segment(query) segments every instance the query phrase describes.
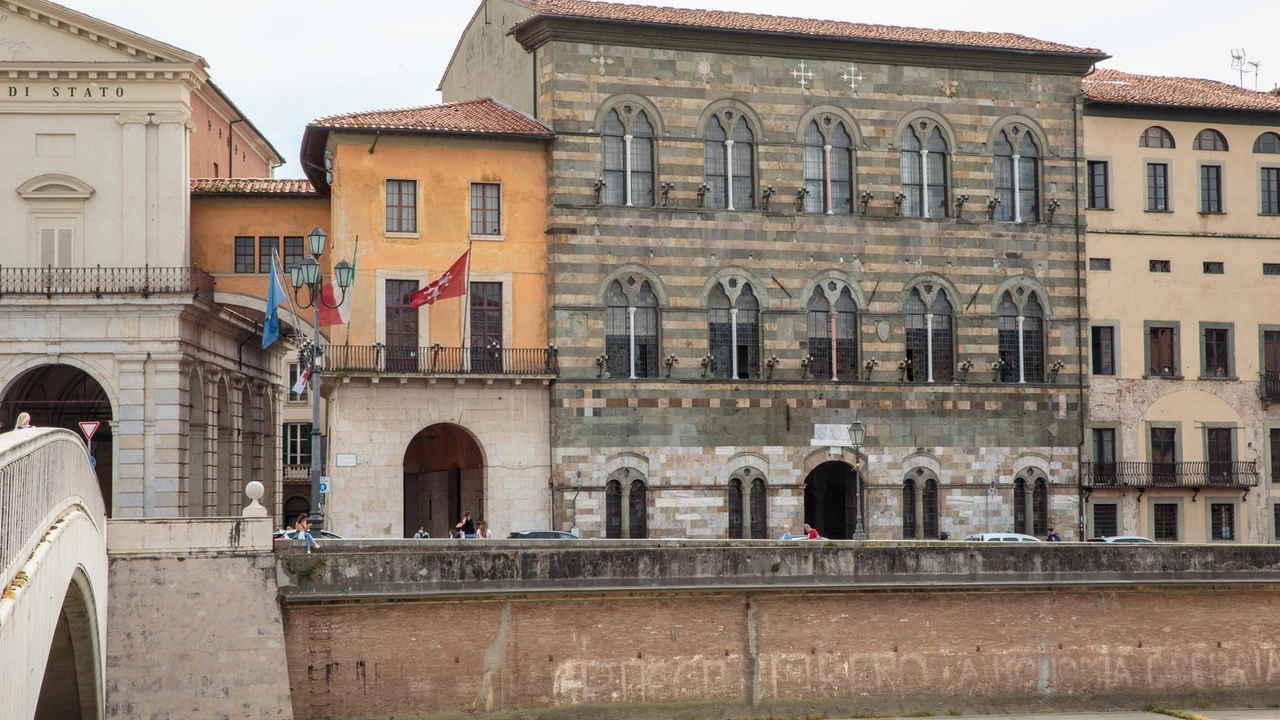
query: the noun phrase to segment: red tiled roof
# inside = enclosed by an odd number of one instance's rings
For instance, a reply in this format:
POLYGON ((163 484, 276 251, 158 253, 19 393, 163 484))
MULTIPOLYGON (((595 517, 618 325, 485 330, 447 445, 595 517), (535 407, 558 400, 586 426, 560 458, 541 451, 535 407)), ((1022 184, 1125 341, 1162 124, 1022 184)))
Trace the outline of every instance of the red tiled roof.
POLYGON ((799 18, 729 11, 689 9, 601 2, 590 0, 514 0, 519 4, 535 11, 535 15, 519 23, 515 27, 534 21, 539 16, 582 18, 739 31, 818 36, 901 43, 947 45, 1027 52, 1105 55, 1102 51, 1045 41, 1010 33, 954 31, 799 18))
POLYGON ((312 121, 311 126, 336 129, 350 128, 396 130, 484 135, 493 134, 551 139, 555 133, 548 127, 528 116, 491 98, 478 98, 473 100, 411 108, 368 111, 329 116, 312 121))
POLYGON ((1110 69, 1098 69, 1083 79, 1083 88, 1089 101, 1094 102, 1163 106, 1267 111, 1280 112, 1280 96, 1241 88, 1230 84, 1199 78, 1182 78, 1132 74, 1110 69))
POLYGON ((190 183, 190 192, 198 194, 273 194, 300 195, 316 195, 317 192, 310 181, 304 179, 270 178, 240 178, 234 179, 218 178, 192 179, 190 183))

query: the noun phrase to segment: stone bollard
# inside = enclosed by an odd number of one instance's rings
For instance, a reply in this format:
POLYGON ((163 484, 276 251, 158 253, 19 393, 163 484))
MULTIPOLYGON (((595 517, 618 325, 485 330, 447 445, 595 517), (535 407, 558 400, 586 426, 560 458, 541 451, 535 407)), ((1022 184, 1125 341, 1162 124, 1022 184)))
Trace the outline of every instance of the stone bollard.
POLYGON ((259 503, 259 499, 264 495, 264 487, 261 482, 255 480, 248 483, 245 487, 244 491, 246 495, 252 502, 243 509, 243 517, 268 517, 268 512, 266 508, 259 503))

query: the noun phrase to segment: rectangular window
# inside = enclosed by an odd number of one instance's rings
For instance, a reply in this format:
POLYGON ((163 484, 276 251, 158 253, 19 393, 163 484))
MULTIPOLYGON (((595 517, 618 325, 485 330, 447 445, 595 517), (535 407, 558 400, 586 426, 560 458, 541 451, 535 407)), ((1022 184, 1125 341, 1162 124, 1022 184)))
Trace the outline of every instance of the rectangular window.
MULTIPOLYGON (((300 237, 285 237, 282 259, 282 266, 281 271, 287 275, 295 264, 301 263, 304 258, 304 238, 300 237)), ((287 283, 287 278, 281 280, 287 283)))
POLYGON ((1263 263, 1263 272, 1264 276, 1280 276, 1280 263, 1263 263))
POLYGON ((1168 211, 1168 194, 1167 181, 1168 165, 1160 163, 1148 163, 1147 168, 1147 211, 1168 211))
POLYGON ((1093 448, 1093 460, 1095 464, 1095 483, 1102 485, 1114 485, 1116 481, 1116 432, 1114 428, 1096 428, 1092 430, 1093 448))
POLYGON ((1201 213, 1222 213, 1222 166, 1204 165, 1201 169, 1200 179, 1201 197, 1201 213))
POLYGON ((1210 483, 1229 483, 1234 457, 1232 437, 1234 432, 1229 428, 1206 428, 1206 450, 1210 483))
POLYGON ((500 235, 500 185, 493 183, 471 183, 471 235, 500 235))
POLYGON ((1209 261, 1203 263, 1203 274, 1224 274, 1225 266, 1223 262, 1209 261))
POLYGON ((416 193, 416 181, 410 180, 386 180, 387 209, 386 218, 386 232, 394 232, 413 233, 417 232, 416 193))
POLYGON ((1273 485, 1280 481, 1280 428, 1271 428, 1269 432, 1270 465, 1271 475, 1271 481, 1273 485))
POLYGON ((1154 376, 1162 376, 1173 377, 1179 374, 1174 357, 1174 327, 1154 327, 1149 329, 1149 363, 1148 374, 1154 376))
POLYGON ((312 427, 310 423, 285 423, 284 428, 284 465, 310 465, 311 461, 310 436, 312 427))
POLYGON ((1210 328, 1204 330, 1204 366, 1202 370, 1202 375, 1208 377, 1229 377, 1229 330, 1210 328))
POLYGON ((255 264, 254 259, 256 242, 254 237, 247 237, 237 236, 235 239, 235 273, 251 273, 255 272, 255 264))
POLYGON ((1110 326, 1097 326, 1092 328, 1092 370, 1094 375, 1115 375, 1115 348, 1114 344, 1115 328, 1110 326))
POLYGON ((1212 503, 1210 507, 1211 523, 1211 541, 1229 541, 1235 539, 1234 503, 1212 503))
POLYGON ((1276 540, 1280 540, 1280 503, 1276 503, 1273 507, 1273 517, 1274 537, 1276 540))
POLYGON ((1280 214, 1280 168, 1261 168, 1261 214, 1280 214))
MULTIPOLYGON (((259 267, 258 272, 265 274, 270 272, 271 268, 273 251, 278 253, 279 247, 279 241, 278 237, 261 237, 259 240, 259 267)), ((286 274, 290 272, 290 265, 283 265, 280 271, 286 274)))
POLYGON ((1108 163, 1104 161, 1089 161, 1088 165, 1089 179, 1089 209, 1109 209, 1108 163))
POLYGON ((1176 428, 1150 428, 1153 483, 1166 485, 1173 484, 1177 478, 1177 469, 1176 428))
POLYGON ((1178 505, 1174 503, 1154 503, 1153 508, 1153 539, 1157 541, 1177 542, 1179 538, 1178 527, 1178 505))
POLYGON ((473 371, 488 373, 501 372, 503 335, 502 322, 502 282, 470 282, 470 324, 471 366, 473 371))
POLYGON ((288 363, 288 385, 290 389, 287 401, 291 403, 305 403, 309 401, 308 390, 304 389, 303 392, 295 394, 291 390, 298 380, 301 368, 299 363, 288 363))
POLYGON ((1149 260, 1149 271, 1153 273, 1171 273, 1171 261, 1167 260, 1149 260))
POLYGON ((1095 537, 1111 537, 1119 535, 1117 504, 1113 503, 1100 503, 1093 505, 1094 533, 1095 537))
POLYGON ((1089 269, 1093 271, 1111 271, 1111 259, 1107 258, 1090 258, 1089 263, 1089 269))

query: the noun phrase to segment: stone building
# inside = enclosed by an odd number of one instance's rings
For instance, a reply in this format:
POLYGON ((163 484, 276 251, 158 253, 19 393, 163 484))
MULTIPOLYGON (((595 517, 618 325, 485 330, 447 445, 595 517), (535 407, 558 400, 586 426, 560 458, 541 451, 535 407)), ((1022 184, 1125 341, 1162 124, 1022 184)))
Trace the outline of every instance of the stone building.
POLYGON ((1155 77, 1101 69, 1085 78, 1085 113, 1091 366, 1088 459, 1082 479, 1088 501, 1087 518, 1089 535, 1139 534, 1162 542, 1276 542, 1280 528, 1280 495, 1275 486, 1280 467, 1280 325, 1276 323, 1280 228, 1280 97, 1203 79, 1155 77))
POLYGON ((206 61, 198 56, 43 0, 16 0, 0 11, 6 41, 0 53, 0 136, 5 137, 0 200, 0 258, 0 424, 11 426, 21 412, 29 412, 35 424, 76 428, 79 421, 101 422, 91 447, 108 509, 118 518, 237 514, 244 482, 277 476, 281 346, 262 352, 255 323, 216 302, 213 277, 191 263, 189 182, 191 174, 264 176, 281 161, 279 155, 209 77, 206 61))
POLYGON ((826 537, 929 538, 991 529, 1043 533, 1049 525, 1078 538, 1078 455, 1083 425, 1081 232, 1076 165, 1080 130, 1074 106, 1083 75, 1104 53, 1009 34, 940 31, 569 0, 486 0, 464 33, 440 86, 447 101, 492 94, 555 129, 548 208, 550 339, 560 349, 561 373, 551 389, 554 526, 580 526, 583 536, 770 537, 808 521, 826 537), (851 448, 845 428, 857 417, 868 427, 864 446, 851 448))

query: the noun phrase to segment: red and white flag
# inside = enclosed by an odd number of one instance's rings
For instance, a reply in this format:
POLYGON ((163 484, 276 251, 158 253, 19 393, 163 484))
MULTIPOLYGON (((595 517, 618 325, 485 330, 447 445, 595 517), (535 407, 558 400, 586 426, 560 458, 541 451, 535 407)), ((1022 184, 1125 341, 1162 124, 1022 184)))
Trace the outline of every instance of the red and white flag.
POLYGON ((310 377, 311 376, 312 366, 308 364, 299 376, 291 391, 295 395, 299 395, 305 391, 310 377))
POLYGON ((335 308, 329 306, 335 304, 335 284, 331 282, 322 286, 321 294, 323 301, 320 306, 320 326, 325 327, 344 324, 348 323, 351 315, 352 299, 352 288, 348 288, 343 295, 342 303, 335 308))
POLYGON ((429 305, 438 300, 464 296, 466 292, 468 250, 440 277, 410 295, 410 307, 417 308, 423 305, 429 305))

